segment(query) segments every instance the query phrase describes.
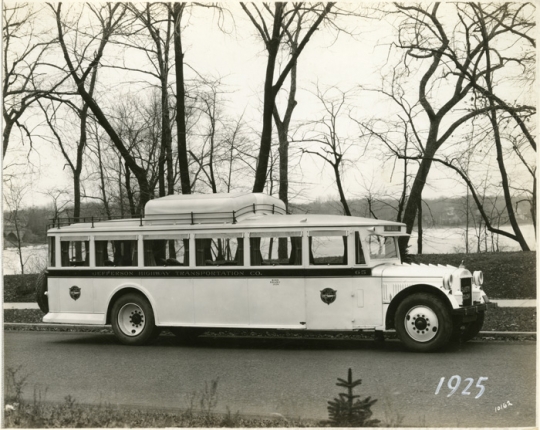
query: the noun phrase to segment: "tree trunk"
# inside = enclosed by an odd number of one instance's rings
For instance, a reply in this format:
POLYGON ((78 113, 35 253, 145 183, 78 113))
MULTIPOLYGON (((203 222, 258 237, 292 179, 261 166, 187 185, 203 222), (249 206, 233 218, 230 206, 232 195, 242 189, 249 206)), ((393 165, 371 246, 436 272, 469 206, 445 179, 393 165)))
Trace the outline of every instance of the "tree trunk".
POLYGON ((253 188, 253 192, 263 192, 267 176, 268 164, 272 138, 272 119, 276 95, 273 84, 276 60, 279 48, 280 39, 279 35, 281 28, 282 18, 284 5, 281 3, 275 3, 275 7, 273 27, 272 38, 267 44, 268 57, 265 77, 263 107, 263 116, 262 120, 263 124, 261 139, 255 176, 255 180, 253 188))
POLYGON ((397 222, 401 222, 406 200, 407 200, 407 169, 408 165, 407 154, 407 143, 406 141, 404 151, 404 163, 403 184, 402 191, 398 205, 396 220, 397 222))
POLYGON ((18 211, 15 212, 14 223, 15 229, 17 237, 16 246, 17 244, 17 255, 18 253, 21 269, 21 274, 24 275, 24 264, 22 252, 22 242, 21 233, 20 229, 18 215, 19 217, 18 211))
POLYGON ((344 213, 347 217, 352 215, 347 202, 343 189, 340 176, 339 170, 339 166, 340 165, 336 164, 333 166, 337 185, 339 194, 340 196, 340 201, 343 205, 344 213))
POLYGON ((467 186, 466 199, 466 221, 465 242, 465 251, 467 255, 469 252, 469 190, 467 186))
POLYGON ((119 162, 118 169, 118 179, 119 195, 120 217, 124 218, 125 215, 124 210, 124 199, 123 192, 122 171, 122 159, 119 155, 118 162, 119 162))
POLYGON ((6 154, 9 143, 9 140, 14 123, 14 121, 10 120, 6 114, 3 115, 4 119, 3 141, 3 158, 5 158, 5 154, 6 154))
POLYGON ((422 255, 423 251, 423 238, 422 211, 422 201, 421 198, 418 207, 418 217, 417 226, 418 230, 417 249, 417 253, 418 255, 422 255))
MULTIPOLYGON (((419 205, 422 199, 422 194, 431 166, 433 156, 436 150, 435 137, 437 134, 437 130, 433 126, 430 130, 431 141, 428 136, 428 142, 426 145, 426 151, 425 158, 421 160, 418 171, 412 185, 411 189, 405 210, 402 222, 406 224, 406 232, 410 235, 413 229, 419 205)), ((402 236, 399 240, 399 246, 401 254, 405 256, 409 240, 409 236, 402 236)))
POLYGON ((532 198, 530 202, 530 211, 532 218, 532 219, 535 235, 536 237, 536 178, 534 175, 533 180, 533 187, 532 198))
MULTIPOLYGON (((523 236, 516 219, 511 197, 509 183, 503 156, 502 145, 497 117, 497 111, 494 109, 487 114, 490 120, 493 130, 497 156, 497 161, 501 176, 501 183, 506 206, 507 214, 517 240, 523 251, 531 251, 523 236)), ((485 79, 489 93, 493 94, 492 82, 493 72, 491 69, 490 53, 487 32, 484 21, 481 21, 481 29, 483 38, 485 42, 485 55, 488 73, 485 74, 485 79)), ((495 104, 493 98, 488 97, 490 107, 494 108, 495 104)))
MULTIPOLYGON (((497 161, 501 175, 501 182, 509 221, 512 227, 517 240, 523 251, 531 251, 523 236, 516 219, 513 207, 508 178, 504 162, 504 156, 502 150, 502 146, 497 119, 496 111, 495 110, 488 114, 492 125, 494 134, 494 138, 497 154, 497 161)), ((490 105, 494 106, 493 102, 490 98, 490 105)))
POLYGON ((174 34, 173 38, 174 42, 175 67, 176 77, 176 90, 177 110, 176 114, 178 147, 178 154, 180 174, 181 190, 182 194, 190 194, 191 190, 188 159, 185 114, 185 97, 184 76, 183 65, 184 55, 182 51, 181 30, 181 25, 182 13, 186 3, 174 3, 173 8, 174 34))
MULTIPOLYGON (((129 168, 126 163, 125 168, 125 184, 128 202, 129 202, 130 214, 131 217, 135 217, 137 215, 135 205, 132 188, 131 189, 130 176, 130 172, 129 168)), ((143 209, 142 203, 140 203, 139 210, 139 215, 143 214, 142 213, 142 207, 143 209)))

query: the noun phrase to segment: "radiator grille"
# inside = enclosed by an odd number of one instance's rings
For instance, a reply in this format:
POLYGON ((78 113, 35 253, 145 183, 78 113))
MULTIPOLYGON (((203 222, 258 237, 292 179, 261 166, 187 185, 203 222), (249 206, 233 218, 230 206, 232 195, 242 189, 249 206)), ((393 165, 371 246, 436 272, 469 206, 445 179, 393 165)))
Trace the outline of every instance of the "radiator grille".
POLYGON ((472 304, 472 279, 470 278, 462 278, 461 281, 461 289, 463 296, 463 306, 471 306, 472 304))

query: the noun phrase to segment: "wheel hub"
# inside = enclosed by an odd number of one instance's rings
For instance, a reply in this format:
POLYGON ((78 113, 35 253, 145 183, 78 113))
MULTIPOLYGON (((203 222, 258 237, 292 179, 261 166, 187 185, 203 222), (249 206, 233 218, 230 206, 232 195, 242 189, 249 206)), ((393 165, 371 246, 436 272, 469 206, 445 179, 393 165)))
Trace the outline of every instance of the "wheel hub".
POLYGON ((437 316, 431 308, 423 305, 419 305, 414 307, 407 312, 405 318, 405 328, 408 335, 413 339, 419 342, 427 342, 433 339, 437 334, 439 325, 437 316))
POLYGON ((120 329, 125 335, 130 336, 137 336, 144 330, 145 326, 145 317, 143 309, 139 305, 135 303, 127 303, 122 307, 118 313, 118 325, 120 329))

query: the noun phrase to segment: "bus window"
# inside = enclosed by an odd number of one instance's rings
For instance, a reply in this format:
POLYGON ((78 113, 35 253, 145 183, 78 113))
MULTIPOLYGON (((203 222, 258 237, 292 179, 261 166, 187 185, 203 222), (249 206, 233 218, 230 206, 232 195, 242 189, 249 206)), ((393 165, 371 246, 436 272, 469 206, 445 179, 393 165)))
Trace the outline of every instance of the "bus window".
POLYGON ((294 235, 282 232, 284 233, 250 233, 250 250, 251 266, 272 265, 302 265, 302 238, 300 232, 294 235))
POLYGON ((72 238, 65 237, 61 239, 61 266, 65 267, 84 266, 89 266, 89 240, 76 240, 72 238))
POLYGON ((355 232, 355 245, 356 243, 355 250, 355 264, 366 264, 366 260, 365 259, 359 232, 355 232))
POLYGON ((171 237, 169 234, 169 237, 163 237, 149 236, 144 238, 144 266, 189 266, 189 239, 188 235, 184 235, 177 237, 171 237))
POLYGON ((48 255, 48 263, 50 267, 52 267, 56 266, 56 237, 49 237, 48 240, 49 240, 48 255))
POLYGON ((96 263, 96 267, 111 266, 123 266, 125 267, 138 265, 137 240, 100 240, 96 237, 95 241, 96 263))
POLYGON ((387 237, 376 235, 369 235, 367 239, 370 257, 372 259, 382 259, 397 258, 397 251, 395 238, 386 236, 387 237))
POLYGON ((347 235, 333 235, 329 236, 315 234, 318 232, 310 232, 309 243, 309 257, 311 265, 347 265, 347 235))
POLYGON ((196 258, 196 266, 244 266, 243 249, 243 237, 237 237, 233 234, 217 234, 213 237, 203 237, 199 234, 195 240, 196 258))

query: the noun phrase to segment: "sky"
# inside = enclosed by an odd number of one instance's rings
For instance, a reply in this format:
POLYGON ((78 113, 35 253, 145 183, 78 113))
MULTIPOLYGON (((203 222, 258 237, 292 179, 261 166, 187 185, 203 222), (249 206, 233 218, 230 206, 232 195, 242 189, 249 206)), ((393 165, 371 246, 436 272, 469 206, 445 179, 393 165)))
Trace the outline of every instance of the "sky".
MULTIPOLYGON (((357 118, 383 117, 394 108, 372 92, 359 91, 360 87, 373 87, 379 85, 381 73, 396 61, 397 51, 389 51, 389 45, 396 36, 393 20, 355 17, 342 23, 354 36, 342 33, 318 31, 308 44, 299 61, 299 79, 298 104, 293 116, 293 122, 309 121, 320 117, 322 107, 312 93, 316 85, 322 88, 335 86, 345 91, 355 91, 357 95, 351 101, 357 118)), ((255 129, 260 130, 262 89, 266 58, 266 52, 253 27, 238 5, 231 6, 235 22, 226 17, 225 25, 227 32, 219 31, 208 10, 195 10, 183 32, 188 77, 191 68, 206 75, 221 76, 230 89, 228 107, 239 114, 243 112, 255 129)), ((25 197, 25 205, 40 205, 50 203, 51 199, 46 192, 53 187, 71 186, 71 175, 58 149, 42 139, 35 138, 33 151, 28 152, 29 146, 14 142, 3 164, 17 166, 10 171, 25 171, 24 180, 32 183, 25 197), (35 167, 30 170, 23 167, 28 163, 35 167)), ((347 155, 349 162, 344 174, 344 184, 347 196, 351 199, 363 197, 368 190, 380 193, 399 190, 401 178, 401 162, 382 161, 379 147, 372 145, 365 151, 357 145, 352 145, 347 155)), ((293 172, 301 183, 296 186, 296 199, 303 202, 318 199, 337 198, 337 190, 331 168, 316 156, 303 155, 301 166, 293 172)), ((464 196, 467 188, 452 173, 434 166, 429 177, 429 185, 424 192, 424 198, 464 196)), ((109 72, 106 85, 121 86, 122 91, 136 93, 137 85, 126 85, 119 71, 109 72)), ((352 138, 359 134, 356 123, 344 119, 341 124, 343 135, 352 138)), ((51 18, 44 16, 44 23, 51 18)))

